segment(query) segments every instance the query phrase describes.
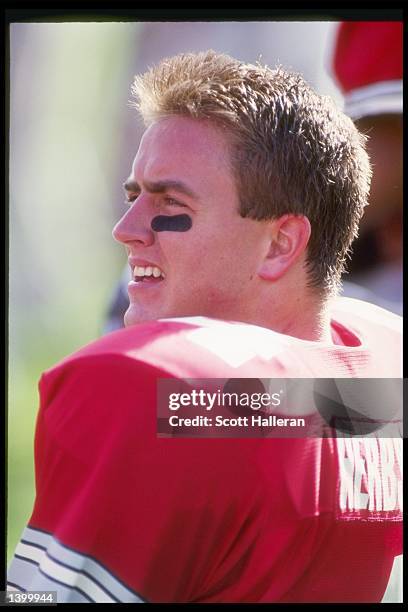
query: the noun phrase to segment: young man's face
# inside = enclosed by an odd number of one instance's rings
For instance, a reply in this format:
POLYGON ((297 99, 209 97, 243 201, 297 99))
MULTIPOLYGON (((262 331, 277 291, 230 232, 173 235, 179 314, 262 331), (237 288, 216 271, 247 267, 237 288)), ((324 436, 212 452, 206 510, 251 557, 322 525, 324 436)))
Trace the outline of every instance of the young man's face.
POLYGON ((242 218, 239 214, 239 201, 234 179, 230 168, 227 142, 221 132, 205 122, 179 117, 161 120, 149 127, 143 137, 126 184, 127 195, 130 201, 129 209, 116 226, 113 233, 114 237, 125 245, 132 270, 137 278, 128 285, 130 305, 125 317, 126 326, 145 321, 161 318, 198 315, 251 322, 256 316, 259 298, 257 290, 260 281, 257 271, 269 248, 266 223, 242 218), (150 268, 158 276, 141 276, 150 268))

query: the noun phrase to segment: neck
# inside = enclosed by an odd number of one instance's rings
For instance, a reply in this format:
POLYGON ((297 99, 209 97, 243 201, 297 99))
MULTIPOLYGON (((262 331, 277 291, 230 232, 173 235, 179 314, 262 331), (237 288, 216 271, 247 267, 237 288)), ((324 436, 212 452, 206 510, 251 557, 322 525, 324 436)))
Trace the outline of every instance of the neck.
POLYGON ((262 305, 249 322, 273 330, 277 332, 304 340, 326 343, 333 343, 331 332, 330 317, 328 306, 328 301, 313 293, 309 290, 300 295, 298 290, 291 295, 287 294, 285 298, 281 293, 274 300, 268 299, 262 300, 261 304, 268 304, 266 309, 262 305))
POLYGON ((302 303, 297 311, 295 309, 290 313, 283 313, 281 317, 275 323, 274 329, 286 335, 292 336, 303 340, 328 343, 333 343, 330 324, 330 316, 326 307, 316 305, 313 307, 307 307, 302 303))

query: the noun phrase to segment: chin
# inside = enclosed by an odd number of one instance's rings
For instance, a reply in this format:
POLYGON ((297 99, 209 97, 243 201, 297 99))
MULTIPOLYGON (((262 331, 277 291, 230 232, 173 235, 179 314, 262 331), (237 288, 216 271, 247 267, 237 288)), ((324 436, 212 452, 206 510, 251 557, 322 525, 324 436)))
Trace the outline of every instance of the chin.
POLYGON ((124 326, 127 328, 137 324, 153 320, 156 317, 148 316, 148 313, 141 312, 139 308, 132 305, 130 305, 124 316, 124 326))
MULTIPOLYGON (((177 318, 199 316, 213 316, 217 319, 217 315, 205 314, 202 308, 186 308, 176 307, 170 308, 168 307, 164 308, 149 311, 141 308, 139 304, 133 304, 131 303, 124 316, 124 326, 127 328, 134 325, 166 318, 177 318)), ((220 315, 218 318, 222 318, 220 315)))
POLYGON ((134 304, 130 303, 130 305, 124 316, 124 326, 127 328, 137 324, 154 321, 172 316, 169 312, 161 311, 163 312, 157 311, 160 309, 149 309, 151 310, 141 308, 139 304, 134 304))

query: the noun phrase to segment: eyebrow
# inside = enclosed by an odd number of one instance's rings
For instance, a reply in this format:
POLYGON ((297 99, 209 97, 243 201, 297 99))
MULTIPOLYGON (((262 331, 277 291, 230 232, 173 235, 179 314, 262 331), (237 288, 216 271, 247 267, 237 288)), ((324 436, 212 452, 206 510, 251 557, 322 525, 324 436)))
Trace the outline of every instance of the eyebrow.
MULTIPOLYGON (((174 190, 187 196, 192 199, 199 200, 199 196, 189 187, 181 181, 168 179, 155 182, 145 182, 145 187, 148 192, 153 193, 163 193, 170 190, 174 190)), ((124 189, 128 192, 141 193, 141 188, 137 182, 132 179, 128 179, 123 185, 124 189)))

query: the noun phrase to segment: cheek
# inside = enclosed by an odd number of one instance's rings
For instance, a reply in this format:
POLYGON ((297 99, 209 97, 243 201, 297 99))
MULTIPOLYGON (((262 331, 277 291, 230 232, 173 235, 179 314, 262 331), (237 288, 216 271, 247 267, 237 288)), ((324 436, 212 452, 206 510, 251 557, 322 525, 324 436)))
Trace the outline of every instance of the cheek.
POLYGON ((196 232, 194 232, 194 228, 189 229, 189 230, 181 232, 173 232, 169 231, 156 233, 156 239, 165 258, 173 265, 177 262, 181 263, 182 262, 187 261, 191 258, 195 258, 203 255, 206 250, 206 241, 196 232))
POLYGON ((169 267, 169 272, 177 274, 177 271, 183 272, 189 269, 193 270, 204 265, 207 250, 204 242, 195 234, 193 228, 191 230, 183 232, 161 232, 156 234, 158 243, 164 259, 164 263, 169 267))
POLYGON ((243 231, 226 232, 224 227, 212 226, 211 230, 201 227, 196 227, 194 225, 190 230, 182 232, 163 231, 156 234, 163 256, 164 262, 175 279, 181 276, 188 277, 190 286, 198 287, 201 283, 205 282, 216 290, 230 290, 234 287, 238 288, 255 276, 256 264, 256 247, 250 243, 248 233, 243 231))

